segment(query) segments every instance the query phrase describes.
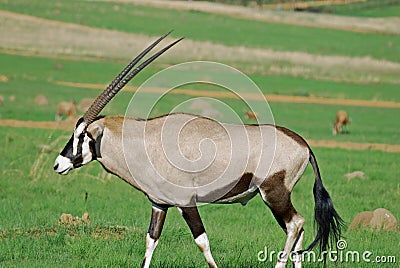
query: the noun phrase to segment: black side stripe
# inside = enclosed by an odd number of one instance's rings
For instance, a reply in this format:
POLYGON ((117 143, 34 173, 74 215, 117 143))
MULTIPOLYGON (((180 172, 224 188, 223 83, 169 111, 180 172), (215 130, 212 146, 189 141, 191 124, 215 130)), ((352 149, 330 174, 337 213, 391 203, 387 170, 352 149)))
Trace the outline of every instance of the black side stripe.
POLYGON ((96 158, 101 158, 102 156, 100 150, 101 143, 103 135, 103 133, 102 133, 96 138, 95 145, 95 154, 96 158))
POLYGON ((82 166, 83 161, 82 152, 82 146, 84 141, 84 137, 85 135, 83 133, 79 135, 78 141, 79 139, 77 146, 77 154, 75 158, 73 160, 73 164, 75 168, 82 166))

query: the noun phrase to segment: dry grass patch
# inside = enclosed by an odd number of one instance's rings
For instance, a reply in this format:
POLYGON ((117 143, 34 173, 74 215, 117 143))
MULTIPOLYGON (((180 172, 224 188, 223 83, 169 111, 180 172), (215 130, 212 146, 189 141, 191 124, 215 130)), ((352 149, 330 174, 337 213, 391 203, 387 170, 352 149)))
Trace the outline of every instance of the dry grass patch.
POLYGON ((84 235, 92 237, 96 239, 111 240, 119 240, 124 238, 128 236, 129 232, 138 232, 143 233, 145 232, 137 229, 137 228, 122 226, 114 226, 92 227, 84 227, 77 225, 76 226, 72 225, 73 226, 64 226, 42 227, 34 227, 27 229, 16 229, 0 231, 0 240, 10 240, 23 237, 28 238, 40 239, 46 237, 53 237, 59 235, 64 235, 71 238, 78 239, 84 235))

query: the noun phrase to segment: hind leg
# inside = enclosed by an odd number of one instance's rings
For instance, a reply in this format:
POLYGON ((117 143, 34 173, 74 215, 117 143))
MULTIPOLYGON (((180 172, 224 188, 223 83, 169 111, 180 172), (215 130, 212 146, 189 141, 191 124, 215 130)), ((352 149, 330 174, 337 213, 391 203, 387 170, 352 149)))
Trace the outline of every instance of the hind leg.
MULTIPOLYGON (((303 237, 302 227, 304 223, 304 219, 293 207, 290 197, 290 192, 284 184, 285 171, 276 173, 264 181, 259 187, 261 195, 264 201, 270 208, 274 216, 283 230, 284 230, 287 236, 283 251, 279 254, 277 263, 275 267, 285 267, 289 257, 293 249, 300 249, 303 237)), ((301 260, 296 258, 295 267, 301 267, 301 260)))
MULTIPOLYGON (((287 217, 286 213, 283 215, 278 212, 278 214, 272 206, 270 210, 274 211, 275 217, 278 218, 279 217, 284 224, 280 226, 284 229, 287 236, 284 248, 281 253, 278 257, 277 263, 275 267, 285 267, 291 253, 296 252, 301 249, 302 245, 302 241, 304 233, 302 227, 304 223, 304 219, 301 215, 297 213, 293 214, 291 218, 287 217)), ((291 256, 291 260, 293 260, 295 268, 301 268, 301 256, 296 254, 291 256)))

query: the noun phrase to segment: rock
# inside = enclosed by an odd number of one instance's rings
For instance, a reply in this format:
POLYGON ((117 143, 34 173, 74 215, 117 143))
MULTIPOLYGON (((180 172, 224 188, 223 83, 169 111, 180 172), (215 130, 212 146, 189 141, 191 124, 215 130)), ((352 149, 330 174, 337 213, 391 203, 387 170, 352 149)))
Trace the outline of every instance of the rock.
POLYGON ((73 215, 63 213, 60 217, 58 221, 59 225, 73 226, 85 224, 87 225, 90 224, 90 218, 88 213, 86 211, 82 216, 81 218, 77 216, 74 217, 73 215))
POLYGON ((4 75, 0 75, 0 82, 8 82, 9 81, 8 77, 4 75))
POLYGON ((383 208, 379 208, 375 210, 373 214, 373 218, 371 219, 370 224, 371 228, 378 230, 391 231, 398 231, 398 223, 396 219, 393 214, 389 211, 383 208))
POLYGON ((42 94, 40 94, 36 96, 34 100, 35 104, 39 106, 45 106, 49 104, 48 99, 42 94))
POLYGON ((357 214, 351 223, 348 228, 348 230, 353 230, 363 227, 363 228, 368 227, 369 224, 373 216, 373 212, 371 211, 365 211, 357 214))
POLYGON ((63 70, 64 68, 62 64, 58 63, 55 65, 56 70, 57 69, 58 70, 63 70))
POLYGON ((89 224, 90 222, 90 218, 88 213, 86 211, 82 216, 81 221, 82 219, 82 222, 86 223, 84 224, 89 224))
POLYGON ((71 225, 72 221, 73 223, 74 218, 71 214, 67 214, 63 213, 60 217, 58 221, 59 224, 62 225, 71 225))
POLYGON ((378 232, 382 230, 387 231, 398 231, 399 229, 398 223, 396 219, 392 213, 388 210, 383 208, 379 208, 374 211, 365 211, 357 214, 349 226, 348 231, 355 230, 360 228, 365 229, 370 229, 378 232))
POLYGON ((342 176, 344 176, 349 181, 355 178, 366 179, 367 177, 364 172, 360 171, 353 171, 355 172, 348 173, 342 176))

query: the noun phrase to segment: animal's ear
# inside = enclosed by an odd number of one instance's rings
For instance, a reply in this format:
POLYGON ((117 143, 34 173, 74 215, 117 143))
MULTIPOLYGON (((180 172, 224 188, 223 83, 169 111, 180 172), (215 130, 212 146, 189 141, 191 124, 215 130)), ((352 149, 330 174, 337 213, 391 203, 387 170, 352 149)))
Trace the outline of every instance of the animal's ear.
POLYGON ((97 138, 103 134, 104 127, 103 120, 98 120, 88 126, 87 131, 91 137, 95 140, 97 140, 97 138))

